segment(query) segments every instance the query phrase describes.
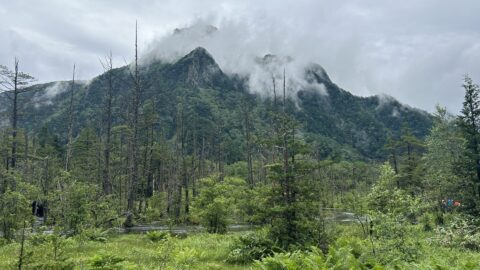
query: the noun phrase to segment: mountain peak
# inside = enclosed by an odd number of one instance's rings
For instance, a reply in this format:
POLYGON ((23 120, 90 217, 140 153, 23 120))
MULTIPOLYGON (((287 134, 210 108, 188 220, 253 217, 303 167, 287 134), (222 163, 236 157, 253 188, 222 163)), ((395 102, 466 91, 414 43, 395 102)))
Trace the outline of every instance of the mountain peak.
POLYGON ((211 55, 205 48, 201 47, 197 47, 183 58, 191 56, 192 57, 202 57, 209 58, 213 61, 214 61, 212 56, 211 55))
POLYGON ((184 83, 189 86, 198 87, 214 86, 216 81, 225 77, 222 71, 210 53, 204 47, 198 47, 177 61, 171 68, 170 72, 174 74, 184 83))
POLYGON ((324 68, 320 65, 315 63, 311 63, 305 68, 306 80, 310 83, 314 83, 312 82, 319 83, 331 83, 331 81, 327 73, 324 68))

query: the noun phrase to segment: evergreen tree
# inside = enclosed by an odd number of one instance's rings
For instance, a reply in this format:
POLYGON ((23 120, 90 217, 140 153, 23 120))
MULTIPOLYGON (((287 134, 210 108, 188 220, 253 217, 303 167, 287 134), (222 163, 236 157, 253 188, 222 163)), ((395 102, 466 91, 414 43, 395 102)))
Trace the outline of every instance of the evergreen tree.
POLYGON ((424 150, 424 146, 422 142, 416 137, 408 126, 409 125, 404 124, 402 128, 402 135, 399 144, 403 153, 401 158, 402 160, 402 164, 400 164, 399 172, 399 176, 397 179, 397 186, 404 189, 408 191, 412 194, 417 194, 421 193, 422 189, 422 185, 420 176, 421 172, 419 166, 421 163, 421 155, 424 150))
POLYGON ((473 83, 473 80, 469 77, 465 75, 463 87, 465 90, 465 96, 462 111, 461 109, 460 121, 463 135, 467 142, 467 155, 471 161, 467 163, 468 170, 471 172, 471 176, 474 186, 472 191, 476 196, 480 197, 480 156, 479 149, 480 131, 479 127, 480 115, 480 90, 478 85, 473 83))
POLYGON ((438 202, 445 198, 451 198, 460 199, 465 198, 462 176, 459 172, 459 164, 464 163, 463 156, 465 149, 466 141, 462 136, 453 116, 448 114, 445 108, 437 106, 434 116, 434 124, 430 134, 426 139, 426 152, 424 156, 424 162, 423 166, 425 170, 424 183, 425 190, 432 201, 438 202))

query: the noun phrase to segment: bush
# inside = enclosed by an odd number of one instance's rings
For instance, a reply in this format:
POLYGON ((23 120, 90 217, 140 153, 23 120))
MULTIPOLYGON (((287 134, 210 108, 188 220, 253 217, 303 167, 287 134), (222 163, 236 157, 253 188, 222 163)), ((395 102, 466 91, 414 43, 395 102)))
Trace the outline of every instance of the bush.
POLYGON ((0 194, 0 213, 1 233, 2 237, 7 240, 11 240, 15 239, 16 231, 23 227, 22 226, 23 222, 31 219, 30 209, 28 200, 22 192, 17 191, 13 191, 8 189, 2 194, 0 194))
POLYGON ((173 257, 173 253, 174 253, 176 249, 176 245, 172 239, 167 237, 164 241, 160 242, 161 244, 156 246, 155 258, 156 264, 159 268, 160 269, 165 269, 167 266, 171 261, 173 257))
POLYGON ((168 240, 169 234, 168 232, 160 231, 150 231, 145 234, 148 239, 153 242, 156 242, 168 240))
POLYGON ((452 219, 448 224, 443 227, 438 228, 436 231, 436 235, 435 240, 441 245, 448 247, 461 247, 472 250, 479 251, 480 249, 480 220, 472 217, 464 216, 457 216, 452 219))
POLYGON ((86 239, 90 241, 102 242, 103 243, 107 241, 107 237, 108 232, 98 228, 93 228, 89 229, 85 229, 82 233, 82 238, 86 239))
POLYGON ((192 218, 197 220, 206 228, 209 233, 225 233, 230 222, 238 210, 238 204, 245 197, 246 184, 244 180, 236 178, 228 177, 221 182, 216 179, 210 178, 206 178, 199 181, 199 193, 192 206, 192 218))
POLYGON ((236 243, 232 247, 230 252, 227 258, 227 262, 231 263, 246 264, 251 262, 255 260, 259 260, 263 258, 271 255, 275 252, 279 252, 280 250, 272 240, 267 237, 267 233, 264 231, 260 231, 258 232, 254 232, 248 233, 239 237, 236 243))
POLYGON ((312 247, 307 251, 301 251, 299 250, 287 253, 275 253, 274 256, 264 258, 260 261, 256 261, 256 265, 259 269, 266 270, 312 270, 335 269, 374 269, 378 270, 383 269, 371 258, 367 256, 368 253, 365 249, 364 244, 362 241, 355 239, 345 239, 341 238, 333 245, 329 247, 328 253, 325 256, 320 249, 316 247, 312 247))
POLYGON ((422 224, 424 232, 425 231, 431 231, 434 229, 435 225, 436 216, 430 213, 425 213, 421 216, 420 221, 421 225, 422 224))
POLYGON ((184 249, 177 251, 174 256, 175 269, 192 269, 193 266, 198 262, 198 258, 202 256, 201 255, 197 250, 190 248, 184 248, 184 249))
POLYGON ((101 254, 96 255, 91 258, 90 263, 91 269, 113 270, 132 269, 139 269, 133 264, 128 262, 123 258, 119 256, 111 254, 105 253, 101 254))
MULTIPOLYGON (((263 260, 256 263, 259 269, 266 270, 301 270, 315 270, 326 269, 325 259, 323 255, 319 249, 313 247, 312 251, 308 252, 297 251, 290 253, 278 253, 271 257, 264 258, 263 260)), ((347 269, 358 269, 356 268, 344 268, 347 269)), ((343 269, 342 267, 337 269, 343 269)))
POLYGON ((152 221, 157 221, 163 217, 164 217, 166 211, 166 207, 165 203, 166 199, 166 193, 164 192, 157 192, 151 196, 148 200, 148 206, 145 213, 145 218, 147 222, 152 221))
POLYGON ((35 254, 39 254, 43 259, 36 258, 33 263, 29 264, 29 269, 43 269, 66 270, 74 269, 74 263, 70 261, 68 257, 65 253, 66 247, 70 244, 73 239, 67 239, 66 237, 59 234, 57 230, 52 234, 37 234, 32 236, 31 241, 32 245, 36 247, 35 254))

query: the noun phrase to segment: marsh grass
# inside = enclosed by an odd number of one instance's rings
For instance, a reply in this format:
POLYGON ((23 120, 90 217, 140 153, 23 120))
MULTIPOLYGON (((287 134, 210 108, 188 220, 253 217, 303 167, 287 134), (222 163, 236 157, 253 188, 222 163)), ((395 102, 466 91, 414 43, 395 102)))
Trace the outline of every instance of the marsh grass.
MULTIPOLYGON (((152 242, 145 235, 131 234, 109 236, 106 242, 86 241, 71 239, 64 248, 64 253, 68 260, 73 262, 76 269, 200 269, 230 269, 235 270, 250 269, 246 266, 229 264, 225 262, 233 242, 237 234, 228 234, 220 235, 199 233, 190 235, 184 239, 179 239, 175 237, 169 237, 167 241, 152 242), (110 255, 123 260, 106 268, 93 268, 93 261, 108 261, 110 255)), ((0 247, 0 269, 13 269, 16 262, 19 245, 14 242, 0 247)), ((49 248, 30 246, 26 248, 34 252, 29 262, 37 262, 47 259, 50 252, 49 248)))

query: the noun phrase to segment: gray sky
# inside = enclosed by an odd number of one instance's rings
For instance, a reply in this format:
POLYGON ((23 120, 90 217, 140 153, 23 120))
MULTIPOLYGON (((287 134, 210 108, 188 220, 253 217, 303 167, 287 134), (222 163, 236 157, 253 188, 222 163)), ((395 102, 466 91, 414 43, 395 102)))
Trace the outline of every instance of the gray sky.
POLYGON ((334 82, 345 89, 362 96, 385 93, 394 97, 407 104, 431 111, 437 103, 447 106, 452 112, 459 112, 464 93, 460 86, 463 74, 469 73, 475 81, 480 82, 480 0, 404 0, 355 0, 347 1, 301 0, 290 1, 270 0, 215 1, 211 0, 169 1, 84 0, 79 1, 42 0, 0 0, 0 64, 11 66, 14 55, 20 59, 21 69, 37 77, 40 82, 70 79, 73 62, 77 65, 78 77, 88 80, 102 72, 98 59, 112 50, 115 57, 115 65, 120 66, 133 58, 134 22, 138 18, 140 51, 142 55, 168 58, 168 54, 179 53, 199 45, 205 46, 217 60, 221 68, 228 72, 249 72, 252 57, 271 53, 291 56, 304 62, 313 61, 323 66, 334 82), (172 40, 170 36, 174 28, 210 24, 219 27, 218 33, 212 38, 196 37, 182 40, 172 40), (182 41, 187 44, 174 43, 182 41))

